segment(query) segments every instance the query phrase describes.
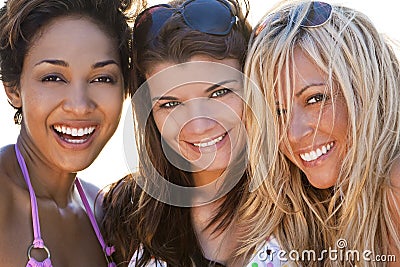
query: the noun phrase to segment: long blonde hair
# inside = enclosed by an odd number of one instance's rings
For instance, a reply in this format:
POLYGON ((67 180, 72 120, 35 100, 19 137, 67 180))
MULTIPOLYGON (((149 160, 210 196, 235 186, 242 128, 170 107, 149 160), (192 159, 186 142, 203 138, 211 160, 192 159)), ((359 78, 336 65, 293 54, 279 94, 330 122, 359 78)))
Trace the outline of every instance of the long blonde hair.
MULTIPOLYGON (((254 188, 258 187, 242 207, 243 225, 243 248, 238 252, 248 254, 271 235, 276 237, 283 249, 288 251, 294 249, 300 252, 312 249, 319 252, 330 247, 334 249, 339 238, 346 239, 346 250, 370 250, 377 254, 389 254, 389 239, 400 247, 400 234, 396 232, 393 214, 389 210, 388 194, 391 188, 389 174, 394 161, 400 157, 400 90, 399 63, 389 41, 383 37, 365 15, 352 9, 340 6, 332 6, 332 16, 322 25, 315 27, 302 27, 301 23, 312 2, 284 2, 266 15, 261 25, 254 30, 244 71, 248 79, 245 88, 245 100, 250 108, 247 114, 247 126, 252 134, 249 140, 249 159, 254 188), (303 172, 279 151, 279 144, 286 141, 277 133, 281 124, 276 117, 276 102, 280 100, 274 91, 283 92, 285 83, 290 85, 291 78, 285 69, 292 67, 294 48, 300 48, 328 77, 327 91, 338 85, 345 99, 348 113, 348 146, 336 185, 332 188, 323 190, 312 187, 308 182, 303 172), (282 82, 282 73, 287 73, 282 82)), ((301 265, 341 265, 347 262, 340 261, 334 262, 301 261, 301 265)), ((360 265, 365 264, 361 256, 360 265)), ((376 264, 369 261, 369 266, 376 264)))

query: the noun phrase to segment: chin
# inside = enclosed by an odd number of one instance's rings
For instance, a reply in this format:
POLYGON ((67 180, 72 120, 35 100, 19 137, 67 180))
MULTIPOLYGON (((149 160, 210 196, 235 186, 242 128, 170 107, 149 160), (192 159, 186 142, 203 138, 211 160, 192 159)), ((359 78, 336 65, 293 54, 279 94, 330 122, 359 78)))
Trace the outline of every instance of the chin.
POLYGON ((314 181, 309 179, 308 180, 312 186, 318 189, 327 189, 333 187, 335 184, 335 182, 331 182, 326 180, 321 181, 319 178, 318 181, 314 181))
POLYGON ((87 168, 93 163, 94 159, 92 160, 87 158, 85 159, 80 159, 80 160, 75 158, 74 160, 66 161, 60 164, 62 169, 67 172, 71 173, 75 173, 83 170, 87 168))

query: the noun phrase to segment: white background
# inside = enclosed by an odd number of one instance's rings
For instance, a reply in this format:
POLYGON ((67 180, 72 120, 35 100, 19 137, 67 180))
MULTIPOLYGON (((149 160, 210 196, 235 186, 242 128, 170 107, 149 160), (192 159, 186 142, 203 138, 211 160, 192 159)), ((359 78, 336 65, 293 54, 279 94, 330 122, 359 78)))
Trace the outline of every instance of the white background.
MULTIPOLYGON (((131 117, 129 102, 126 100, 121 122, 115 134, 108 143, 94 163, 88 168, 77 175, 82 178, 102 187, 122 177, 131 171, 126 167, 123 146, 123 132, 125 117, 129 120, 131 117)), ((398 19, 399 15, 395 0, 382 0, 378 1, 366 0, 355 0, 339 1, 335 0, 330 2, 339 3, 354 8, 367 14, 375 24, 379 31, 386 34, 395 40, 400 40, 400 32, 396 25, 399 21, 398 19)), ((15 143, 20 128, 13 123, 14 110, 7 102, 6 96, 3 89, 0 84, 0 147, 9 144, 15 143)), ((251 9, 249 18, 252 25, 256 24, 266 11, 278 2, 277 0, 250 0, 251 9)), ((166 2, 154 0, 148 0, 149 5, 166 2)), ((127 127, 133 139, 133 131, 127 127)), ((137 162, 137 158, 129 159, 137 162)), ((0 6, 5 3, 0 0, 0 6)))

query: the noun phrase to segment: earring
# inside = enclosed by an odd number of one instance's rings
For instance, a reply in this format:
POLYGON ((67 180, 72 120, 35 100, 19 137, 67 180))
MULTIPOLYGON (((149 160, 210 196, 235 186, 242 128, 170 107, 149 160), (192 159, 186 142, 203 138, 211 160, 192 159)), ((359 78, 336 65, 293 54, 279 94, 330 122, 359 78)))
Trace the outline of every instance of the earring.
POLYGON ((18 108, 14 116, 14 123, 17 125, 21 125, 22 119, 23 119, 22 112, 22 108, 18 108))

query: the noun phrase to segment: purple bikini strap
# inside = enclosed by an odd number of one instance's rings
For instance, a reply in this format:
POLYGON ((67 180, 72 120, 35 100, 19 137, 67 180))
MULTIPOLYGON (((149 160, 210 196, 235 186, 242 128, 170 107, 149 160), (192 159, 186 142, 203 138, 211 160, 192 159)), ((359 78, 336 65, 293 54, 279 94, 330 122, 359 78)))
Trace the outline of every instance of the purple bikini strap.
MULTIPOLYGON (((29 247, 28 252, 28 256, 29 260, 26 267, 51 267, 52 265, 50 259, 50 253, 48 249, 44 244, 44 242, 41 237, 40 225, 38 213, 38 209, 36 197, 30 180, 28 171, 23 157, 16 143, 15 148, 17 159, 19 164, 29 191, 31 205, 33 226, 34 238, 33 244, 29 247), (30 253, 32 248, 36 248, 45 249, 49 257, 42 262, 37 261, 33 258, 31 258, 30 253)), ((84 206, 93 228, 100 243, 106 255, 106 259, 109 267, 116 267, 116 264, 112 260, 111 256, 115 250, 113 246, 106 246, 105 242, 101 234, 93 213, 91 209, 81 184, 78 178, 76 178, 75 183, 84 206)))
POLYGON ((35 194, 32 186, 30 181, 28 171, 24 160, 18 148, 17 144, 15 144, 15 149, 17 157, 17 159, 21 168, 24 178, 29 190, 31 204, 32 210, 32 220, 33 222, 34 240, 33 242, 34 248, 44 248, 44 243, 41 237, 40 225, 39 220, 37 202, 35 194))
POLYGON ((108 267, 114 267, 117 265, 112 261, 111 256, 115 251, 115 250, 114 246, 107 246, 102 236, 99 228, 94 215, 88 201, 83 188, 79 179, 80 178, 76 178, 75 180, 75 184, 77 188, 86 211, 96 235, 99 242, 103 250, 106 255, 106 259, 108 264, 108 267))
POLYGON ((16 143, 15 146, 15 150, 18 162, 29 190, 31 206, 32 218, 34 237, 33 244, 29 247, 28 252, 28 258, 29 260, 27 266, 51 266, 50 253, 48 249, 44 244, 44 242, 41 236, 40 226, 38 213, 38 209, 36 197, 30 180, 28 171, 25 162, 16 143), (31 253, 32 248, 45 249, 48 255, 47 259, 42 262, 37 262, 35 259, 31 258, 30 251, 31 253))

